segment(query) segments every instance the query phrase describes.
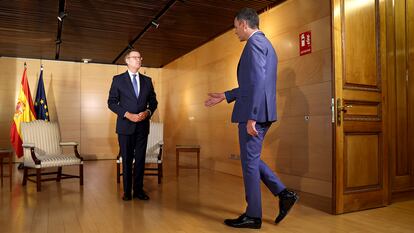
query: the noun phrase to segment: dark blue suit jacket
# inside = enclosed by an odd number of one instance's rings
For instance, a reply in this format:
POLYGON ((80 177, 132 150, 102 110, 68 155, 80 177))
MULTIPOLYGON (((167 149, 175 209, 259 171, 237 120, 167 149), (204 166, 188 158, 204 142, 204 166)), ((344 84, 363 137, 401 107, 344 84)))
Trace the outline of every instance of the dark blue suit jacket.
POLYGON ((227 102, 235 101, 232 117, 232 122, 246 122, 250 119, 259 122, 272 122, 277 120, 276 105, 276 91, 277 69, 277 56, 275 51, 270 42, 261 31, 257 31, 248 39, 243 51, 238 65, 237 74, 237 78, 239 87, 225 92, 227 102))
POLYGON ((156 109, 158 104, 151 78, 141 74, 139 74, 140 86, 139 98, 136 97, 128 71, 127 72, 114 76, 109 93, 108 102, 108 106, 110 110, 117 114, 116 133, 120 134, 129 135, 133 134, 138 126, 149 133, 149 117, 143 121, 136 123, 131 121, 124 117, 124 116, 127 111, 131 113, 138 113, 149 109, 153 114, 156 109))

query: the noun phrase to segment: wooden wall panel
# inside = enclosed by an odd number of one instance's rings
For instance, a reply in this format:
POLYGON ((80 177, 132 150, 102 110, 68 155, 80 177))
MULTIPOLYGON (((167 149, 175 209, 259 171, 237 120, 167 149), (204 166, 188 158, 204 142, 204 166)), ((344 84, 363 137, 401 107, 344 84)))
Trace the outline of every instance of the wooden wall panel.
MULTIPOLYGON (((58 121, 60 129, 62 141, 74 141, 80 143, 81 141, 81 130, 80 126, 81 118, 81 102, 80 63, 44 60, 40 62, 44 65, 44 70, 43 75, 50 116, 51 121, 58 121)), ((37 84, 32 86, 37 89, 37 84)), ((82 151, 82 145, 78 148, 82 151)), ((67 150, 71 150, 69 147, 67 150)))
POLYGON ((81 82, 81 133, 82 155, 87 159, 101 159, 103 158, 112 159, 116 158, 118 151, 118 141, 115 133, 116 115, 114 114, 108 109, 107 104, 108 95, 113 76, 117 74, 117 65, 86 64, 80 64, 81 82))
POLYGON ((408 71, 407 83, 408 97, 408 107, 409 105, 408 114, 408 152, 411 156, 410 160, 411 164, 412 177, 410 186, 414 188, 414 0, 407 0, 406 8, 407 10, 407 43, 408 49, 407 47, 408 55, 407 59, 408 71))
POLYGON ((260 16, 260 28, 265 32, 268 37, 273 37, 277 35, 283 34, 287 32, 292 31, 292 29, 299 28, 310 23, 326 17, 326 16, 330 15, 330 11, 331 11, 329 2, 322 0, 311 0, 313 1, 305 0, 293 0, 287 1, 281 4, 277 7, 273 8, 268 12, 272 13, 265 13, 260 16))
POLYGON ((408 40, 406 32, 406 22, 405 1, 399 1, 395 6, 396 10, 395 21, 395 26, 396 54, 396 99, 398 108, 397 115, 397 129, 398 133, 397 150, 397 176, 404 176, 409 175, 409 168, 410 168, 407 139, 408 141, 408 114, 409 108, 407 96, 408 95, 407 86, 407 50, 407 40, 408 40))
POLYGON ((299 53, 298 49, 299 43, 299 34, 307 31, 311 31, 312 35, 312 53, 314 53, 324 49, 330 49, 331 46, 330 41, 330 32, 329 28, 330 24, 330 17, 325 17, 312 22, 308 22, 307 24, 303 24, 301 27, 293 28, 286 32, 276 35, 272 37, 268 37, 271 41, 274 47, 278 54, 279 62, 283 62, 287 60, 294 59, 299 57, 299 53))
POLYGON ((388 73, 389 79, 389 95, 390 109, 389 113, 390 121, 389 128, 390 132, 391 177, 393 198, 397 198, 406 194, 414 194, 414 184, 414 107, 414 78, 414 64, 414 0, 403 0, 395 2, 394 6, 389 2, 388 19, 388 26, 390 29, 387 35, 389 38, 389 64, 392 64, 388 73))

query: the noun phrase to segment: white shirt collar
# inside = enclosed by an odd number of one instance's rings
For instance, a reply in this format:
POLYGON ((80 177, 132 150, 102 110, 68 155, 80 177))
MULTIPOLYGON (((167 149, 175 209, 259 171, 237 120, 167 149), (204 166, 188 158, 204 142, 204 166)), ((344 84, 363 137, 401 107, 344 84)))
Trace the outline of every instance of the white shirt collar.
POLYGON ((260 31, 261 30, 257 30, 255 31, 250 35, 248 39, 249 39, 256 33, 260 31))
POLYGON ((130 78, 131 82, 134 82, 133 78, 133 74, 137 75, 136 76, 136 80, 138 85, 138 89, 139 91, 140 85, 139 72, 135 73, 134 73, 129 70, 128 71, 130 78))
POLYGON ((129 69, 128 71, 129 75, 132 81, 133 75, 134 74, 137 76, 138 79, 139 75, 139 72, 134 73, 130 71, 129 69))

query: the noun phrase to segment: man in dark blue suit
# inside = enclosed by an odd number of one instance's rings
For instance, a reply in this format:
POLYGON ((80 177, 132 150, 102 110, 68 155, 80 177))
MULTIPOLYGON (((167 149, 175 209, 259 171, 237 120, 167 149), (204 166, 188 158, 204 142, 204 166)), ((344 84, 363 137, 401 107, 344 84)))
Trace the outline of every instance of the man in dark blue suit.
POLYGON ((259 29, 259 18, 255 10, 248 8, 243 8, 236 16, 234 20, 235 32, 241 41, 247 41, 240 59, 237 70, 237 78, 239 87, 223 93, 209 93, 209 97, 204 104, 209 107, 216 105, 225 99, 229 103, 235 101, 232 117, 232 122, 238 123, 239 133, 239 140, 243 175, 247 205, 246 211, 238 219, 225 219, 225 224, 232 227, 245 228, 260 228, 262 215, 260 179, 275 196, 279 196, 279 214, 274 222, 278 223, 285 217, 298 198, 297 194, 286 189, 284 185, 268 166, 260 159, 261 152, 264 138, 271 124, 277 120, 276 105, 277 56, 270 42, 259 29))
POLYGON ((117 114, 116 132, 118 135, 118 139, 123 166, 123 186, 124 190, 123 201, 130 201, 132 197, 147 201, 150 197, 143 191, 143 181, 145 161, 146 150, 149 131, 149 119, 156 109, 158 103, 152 82, 150 78, 138 72, 141 66, 142 58, 139 52, 135 50, 131 50, 126 53, 125 60, 128 70, 124 73, 114 76, 109 93, 108 102, 108 106, 110 110, 117 114), (132 180, 134 181, 132 188, 132 180))

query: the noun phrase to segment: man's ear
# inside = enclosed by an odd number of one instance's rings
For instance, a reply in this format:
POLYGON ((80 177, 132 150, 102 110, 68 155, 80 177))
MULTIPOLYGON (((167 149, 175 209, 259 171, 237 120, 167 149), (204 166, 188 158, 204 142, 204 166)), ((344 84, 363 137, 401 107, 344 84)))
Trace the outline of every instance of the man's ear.
POLYGON ((247 21, 245 20, 242 21, 243 25, 243 29, 246 30, 249 28, 248 25, 247 21))

